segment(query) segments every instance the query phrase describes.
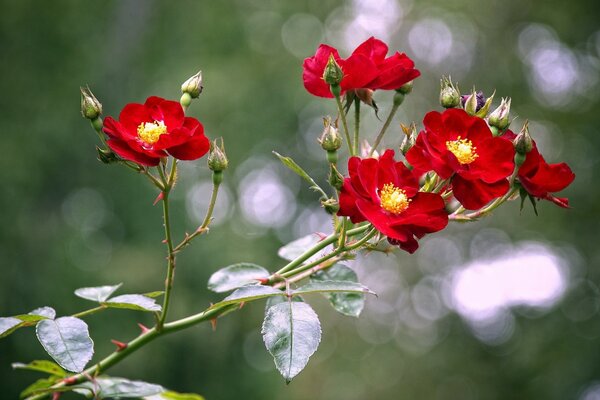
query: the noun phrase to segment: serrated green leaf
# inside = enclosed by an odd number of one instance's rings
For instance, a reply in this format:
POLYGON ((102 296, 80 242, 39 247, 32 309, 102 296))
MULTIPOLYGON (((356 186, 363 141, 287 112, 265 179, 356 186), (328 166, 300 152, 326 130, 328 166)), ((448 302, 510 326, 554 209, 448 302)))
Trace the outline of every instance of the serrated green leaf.
POLYGON ((213 305, 211 308, 214 308, 239 303, 245 302, 276 296, 285 296, 285 293, 270 286, 256 285, 247 285, 239 288, 220 302, 213 305))
POLYGON ((341 292, 365 294, 371 294, 375 295, 376 294, 366 287, 356 282, 344 281, 312 281, 299 288, 292 291, 292 295, 298 294, 321 293, 341 292))
POLYGON ((310 184, 310 188, 315 191, 320 193, 323 198, 327 198, 328 196, 320 186, 315 182, 313 178, 296 163, 292 158, 284 156, 274 151, 273 150, 273 154, 277 156, 278 158, 283 164, 310 184))
MULTIPOLYGON (((277 304, 278 304, 289 301, 289 299, 285 296, 271 296, 273 297, 268 297, 265 306, 265 312, 271 307, 277 304)), ((300 302, 304 301, 302 297, 298 295, 291 298, 292 301, 300 302)))
POLYGON ((320 323, 316 314, 307 303, 289 301, 272 306, 267 310, 262 328, 263 339, 267 349, 274 358, 276 367, 288 383, 306 366, 310 357, 316 350, 320 342, 321 336, 320 323))
POLYGON ((68 373, 57 364, 51 361, 47 360, 35 360, 27 364, 21 363, 14 363, 11 365, 13 369, 18 369, 36 371, 58 376, 63 377, 68 373))
POLYGON ((101 303, 105 301, 117 290, 118 290, 122 283, 115 285, 110 285, 94 287, 86 287, 75 290, 74 294, 79 297, 84 299, 101 303))
POLYGON ((72 386, 76 392, 85 395, 91 394, 100 399, 121 398, 141 398, 161 394, 166 391, 162 386, 155 384, 148 383, 140 381, 134 381, 123 378, 107 377, 100 377, 91 382, 84 382, 80 384, 72 386))
POLYGON ((44 391, 49 388, 56 383, 59 378, 55 377, 49 377, 47 378, 43 378, 36 381, 23 390, 20 394, 20 399, 24 399, 34 394, 44 391))
POLYGON ((238 263, 222 268, 211 275, 208 282, 208 289, 215 292, 220 293, 229 291, 248 284, 256 282, 261 279, 268 278, 270 274, 265 268, 255 264, 249 263, 238 263))
POLYGON ((161 312, 161 306, 156 303, 154 299, 138 294, 126 294, 114 297, 102 303, 102 304, 112 308, 130 309, 133 310, 153 312, 161 312))
MULTIPOLYGON (((335 310, 347 316, 358 317, 364 308, 365 300, 365 295, 361 293, 325 293, 325 295, 335 310)), ((358 278, 355 271, 343 264, 336 264, 325 270, 320 271, 312 275, 310 279, 317 282, 330 281, 341 281, 354 282, 358 283, 358 278)))
MULTIPOLYGON (((323 239, 315 234, 310 234, 293 241, 280 248, 278 251, 278 256, 289 261, 294 260, 300 256, 309 249, 319 243, 323 239)), ((323 256, 323 254, 331 250, 327 247, 305 261, 309 263, 323 256)))
POLYGON ((0 317, 0 338, 6 337, 20 327, 24 323, 20 319, 12 317, 0 317))
POLYGON ((81 372, 92 358, 93 352, 93 342, 89 335, 88 327, 86 323, 80 319, 73 317, 62 317, 55 320, 50 320, 46 319, 39 322, 36 327, 36 334, 40 342, 48 354, 63 368, 72 372, 81 372))

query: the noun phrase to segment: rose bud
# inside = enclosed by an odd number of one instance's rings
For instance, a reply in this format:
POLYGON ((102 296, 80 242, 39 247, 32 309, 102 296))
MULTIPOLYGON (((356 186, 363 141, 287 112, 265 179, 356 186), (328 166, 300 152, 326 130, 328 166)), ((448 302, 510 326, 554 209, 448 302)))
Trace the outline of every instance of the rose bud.
POLYGON ((526 121, 521 131, 516 137, 513 142, 515 149, 516 153, 515 158, 515 163, 520 166, 525 160, 525 155, 532 150, 533 146, 533 141, 529 133, 528 125, 528 121, 526 121))
POLYGON ((495 127, 502 131, 506 129, 510 124, 509 116, 511 104, 511 98, 502 98, 500 106, 497 108, 489 115, 488 122, 490 126, 495 127))
POLYGON ((221 172, 228 168, 228 161, 227 157, 225 153, 223 140, 221 139, 220 147, 218 144, 216 138, 212 144, 211 142, 210 151, 207 160, 207 162, 209 169, 216 173, 217 172, 221 172))
POLYGON ((453 108, 459 106, 461 102, 460 94, 457 88, 455 87, 450 78, 442 77, 441 81, 440 100, 440 104, 445 108, 453 108))
POLYGON ((328 85, 332 86, 336 86, 340 84, 344 76, 343 72, 332 54, 329 57, 328 61, 323 74, 323 79, 328 85))
POLYGON ((198 98, 201 93, 202 93, 203 87, 202 71, 200 71, 194 75, 187 80, 182 84, 181 89, 182 93, 186 93, 190 95, 191 98, 198 98))
POLYGON ((98 118, 102 113, 102 105, 93 94, 87 85, 86 87, 80 87, 81 95, 81 112, 83 117, 90 120, 94 120, 98 118))
POLYGON ((412 80, 399 87, 401 88, 396 89, 396 91, 404 95, 411 93, 413 88, 413 82, 412 80))

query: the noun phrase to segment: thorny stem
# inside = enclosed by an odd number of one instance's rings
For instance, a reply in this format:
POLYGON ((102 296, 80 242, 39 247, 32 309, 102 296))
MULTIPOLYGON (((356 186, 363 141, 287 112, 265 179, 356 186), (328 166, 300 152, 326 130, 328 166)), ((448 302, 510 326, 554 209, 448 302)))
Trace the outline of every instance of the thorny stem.
MULTIPOLYGON (((125 347, 114 352, 82 372, 71 376, 57 383, 42 393, 29 397, 28 400, 40 400, 49 396, 54 392, 82 382, 96 376, 105 371, 155 339, 159 337, 191 327, 204 322, 214 320, 220 316, 240 308, 238 303, 219 306, 212 306, 199 313, 155 327, 143 332, 139 336, 127 343, 125 347)), ((360 239, 342 249, 337 249, 332 253, 322 258, 319 264, 311 263, 298 268, 294 275, 290 275, 290 279, 286 280, 288 284, 306 278, 316 271, 328 268, 341 258, 341 253, 359 249, 378 232, 368 224, 351 230, 347 231, 348 236, 355 236, 365 232, 370 228, 372 229, 360 239)), ((332 234, 295 260, 305 260, 326 246, 333 243, 338 239, 338 235, 332 234), (324 242, 325 246, 318 246, 324 242)), ((272 285, 278 288, 287 283, 280 281, 272 285)), ((163 313, 167 309, 163 307, 163 313)))
POLYGON ((342 121, 342 123, 346 140, 351 157, 352 156, 356 155, 354 152, 351 139, 349 133, 348 125, 347 124, 346 117, 341 100, 340 96, 338 95, 334 95, 338 109, 339 116, 342 121))
POLYGON ((394 103, 386 120, 375 140, 369 153, 367 157, 371 157, 380 143, 383 138, 393 119, 396 113, 400 106, 400 104, 394 103))

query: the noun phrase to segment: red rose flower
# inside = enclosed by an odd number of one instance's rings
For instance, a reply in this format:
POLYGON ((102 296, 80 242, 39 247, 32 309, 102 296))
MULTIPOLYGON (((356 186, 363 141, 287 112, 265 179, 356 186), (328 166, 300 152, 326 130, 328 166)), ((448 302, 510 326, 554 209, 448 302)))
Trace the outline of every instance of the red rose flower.
POLYGON ((155 166, 159 164, 161 158, 169 154, 180 160, 193 160, 201 157, 209 151, 210 144, 204 133, 203 125, 194 118, 184 116, 183 109, 178 102, 163 99, 159 97, 149 97, 144 104, 131 103, 126 105, 121 112, 117 121, 111 117, 106 117, 103 130, 109 137, 107 143, 112 150, 124 159, 133 161, 146 166, 155 166))
POLYGON ((357 47, 353 54, 354 55, 362 54, 368 57, 377 67, 377 77, 364 87, 374 90, 380 89, 385 90, 394 90, 399 88, 406 83, 411 81, 420 76, 420 71, 414 68, 414 63, 406 54, 397 52, 387 58, 388 46, 383 42, 373 37, 371 37, 357 47))
POLYGON ((368 57, 363 54, 353 54, 346 59, 340 58, 338 50, 325 44, 321 44, 317 50, 316 54, 312 57, 305 59, 303 65, 303 79, 306 90, 310 93, 316 96, 330 98, 334 97, 330 91, 330 87, 323 79, 324 70, 331 54, 342 70, 343 76, 340 86, 342 95, 349 90, 363 88, 377 76, 377 69, 374 63, 368 57))
MULTIPOLYGON (((532 196, 537 198, 549 200, 562 207, 567 208, 569 207, 568 199, 556 197, 549 193, 558 192, 566 188, 574 180, 575 175, 566 163, 562 163, 548 164, 538 150, 534 140, 531 152, 527 153, 525 161, 518 171, 518 179, 525 190, 532 196)), ((509 130, 502 136, 512 141, 517 136, 509 130)))
POLYGON ((514 171, 514 149, 511 141, 501 137, 494 137, 484 120, 476 117, 470 116, 462 109, 449 109, 441 113, 433 111, 427 114, 424 119, 425 130, 419 134, 415 144, 406 155, 408 161, 419 174, 433 170, 443 179, 452 178, 451 185, 455 198, 467 209, 479 209, 492 200, 505 194, 509 189, 508 176, 514 171))
POLYGON ((367 220, 372 223, 375 228, 388 237, 391 243, 396 244, 409 253, 413 253, 419 247, 416 238, 422 238, 425 234, 438 231, 446 227, 448 220, 444 202, 439 194, 419 192, 419 184, 409 169, 403 163, 394 161, 394 150, 388 150, 378 159, 369 158, 363 159, 356 157, 350 158, 348 163, 349 177, 345 178, 339 199, 340 205, 339 215, 349 217, 354 224, 367 220))

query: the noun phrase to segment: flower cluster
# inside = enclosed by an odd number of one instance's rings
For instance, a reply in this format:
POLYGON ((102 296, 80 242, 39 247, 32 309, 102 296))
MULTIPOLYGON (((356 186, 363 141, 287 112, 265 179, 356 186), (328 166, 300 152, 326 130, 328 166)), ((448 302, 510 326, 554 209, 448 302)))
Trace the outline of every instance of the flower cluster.
POLYGON ((341 95, 348 91, 366 88, 373 90, 394 90, 420 76, 420 72, 414 68, 414 62, 403 53, 397 52, 387 58, 388 47, 383 41, 371 37, 357 47, 348 58, 342 59, 336 49, 324 44, 320 45, 315 55, 304 60, 303 69, 303 82, 307 91, 316 96, 328 98, 334 97, 329 86, 323 78, 330 56, 334 59, 342 72, 342 77, 340 83, 341 95))

